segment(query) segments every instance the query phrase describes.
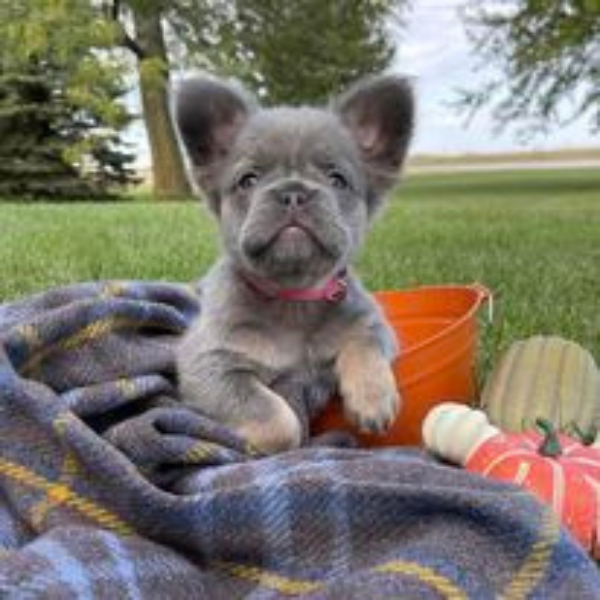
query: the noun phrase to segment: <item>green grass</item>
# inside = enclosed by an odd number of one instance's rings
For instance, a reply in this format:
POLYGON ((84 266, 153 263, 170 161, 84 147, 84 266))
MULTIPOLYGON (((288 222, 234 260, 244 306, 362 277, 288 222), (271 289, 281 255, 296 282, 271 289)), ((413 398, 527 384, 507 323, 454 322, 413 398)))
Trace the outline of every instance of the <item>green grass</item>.
MULTIPOLYGON (((600 356, 600 174, 590 170, 451 174, 412 176, 377 223, 357 266, 360 273, 370 289, 413 286, 419 284, 481 281, 495 293, 496 318, 493 326, 485 326, 484 339, 486 363, 511 341, 535 334, 556 334, 576 340, 600 356)), ((141 203, 42 205, 0 204, 0 302, 54 286, 83 280, 125 278, 186 281, 198 278, 215 258, 218 246, 215 227, 203 211, 193 203, 163 204, 141 203)))

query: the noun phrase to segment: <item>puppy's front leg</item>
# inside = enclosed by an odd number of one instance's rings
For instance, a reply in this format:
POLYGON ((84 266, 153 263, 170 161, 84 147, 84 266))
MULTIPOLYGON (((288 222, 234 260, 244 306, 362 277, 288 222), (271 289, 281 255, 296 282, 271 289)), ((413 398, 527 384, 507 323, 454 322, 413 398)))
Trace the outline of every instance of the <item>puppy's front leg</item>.
POLYGON ((266 453, 275 453, 294 449, 301 445, 302 437, 302 427, 299 419, 284 399, 257 380, 250 381, 246 383, 252 387, 252 395, 248 407, 252 404, 251 410, 246 410, 247 414, 240 419, 233 427, 240 436, 247 440, 254 447, 266 453))
POLYGON ((234 352, 212 350, 198 353, 181 353, 179 357, 179 386, 183 401, 200 409, 203 413, 235 431, 256 448, 268 454, 296 448, 301 444, 302 432, 300 421, 284 399, 263 384, 256 369, 252 368, 251 362, 234 352))
POLYGON ((369 335, 349 338, 344 344, 336 360, 335 367, 346 417, 364 433, 383 433, 391 426, 399 410, 400 400, 390 363, 377 343, 369 335))

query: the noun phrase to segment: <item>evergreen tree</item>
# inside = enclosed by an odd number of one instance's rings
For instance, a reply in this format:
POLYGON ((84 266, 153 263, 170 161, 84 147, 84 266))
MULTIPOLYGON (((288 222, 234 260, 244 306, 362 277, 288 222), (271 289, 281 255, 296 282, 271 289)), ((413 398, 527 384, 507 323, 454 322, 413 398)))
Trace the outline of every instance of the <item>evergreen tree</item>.
POLYGON ((105 196, 116 186, 132 181, 133 172, 129 165, 134 157, 124 152, 119 143, 119 131, 131 120, 119 100, 125 90, 117 65, 100 55, 101 48, 110 48, 114 42, 106 26, 90 18, 93 13, 76 0, 34 0, 30 2, 17 1, 8 5, 0 4, 0 150, 0 196, 40 198, 46 197, 84 199, 90 196, 105 196))
POLYGON ((75 195, 86 196, 92 191, 74 167, 68 164, 62 154, 62 144, 59 137, 52 129, 51 124, 55 116, 51 101, 51 92, 41 79, 32 75, 3 74, 0 78, 0 198, 27 197, 47 197, 75 195))

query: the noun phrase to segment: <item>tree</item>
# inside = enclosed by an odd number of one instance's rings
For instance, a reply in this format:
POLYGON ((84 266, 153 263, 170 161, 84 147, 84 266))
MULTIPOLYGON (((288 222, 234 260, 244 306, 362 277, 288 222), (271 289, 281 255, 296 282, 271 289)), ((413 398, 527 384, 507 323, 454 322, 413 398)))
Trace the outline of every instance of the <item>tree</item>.
POLYGON ((183 161, 169 111, 169 71, 173 56, 180 63, 239 78, 253 89, 267 102, 309 102, 320 101, 362 75, 383 69, 393 56, 393 44, 386 30, 386 21, 396 6, 406 4, 401 0, 347 0, 343 2, 331 0, 188 0, 103 0, 104 11, 120 27, 120 43, 135 55, 139 69, 139 81, 144 115, 153 161, 155 192, 163 196, 181 196, 189 192, 183 161))
POLYGON ((464 91, 458 104, 473 114, 484 105, 492 104, 497 122, 502 126, 517 121, 525 121, 530 125, 526 133, 544 131, 553 125, 585 116, 589 118, 591 129, 600 132, 600 2, 596 0, 512 0, 501 5, 473 2, 465 14, 467 31, 481 66, 497 65, 499 74, 490 78, 476 89, 464 91))
POLYGON ((107 194, 113 184, 125 184, 132 180, 133 172, 127 164, 134 159, 120 148, 119 131, 131 120, 119 99, 125 91, 118 66, 98 54, 113 46, 113 36, 103 23, 93 19, 93 13, 77 0, 31 0, 0 4, 0 186, 0 192, 5 195, 48 196, 67 198, 107 194))
POLYGON ((264 102, 273 104, 282 103, 296 104, 322 102, 362 76, 381 71, 389 65, 395 49, 389 30, 391 18, 400 16, 397 9, 407 3, 390 0, 347 0, 343 2, 328 0, 236 0, 228 11, 222 11, 222 22, 216 25, 216 41, 206 55, 219 71, 236 76, 257 92, 264 102))
POLYGON ((78 171, 68 163, 63 154, 65 148, 56 132, 52 128, 53 115, 47 110, 51 101, 51 91, 46 83, 36 76, 27 75, 3 74, 0 78, 0 198, 48 198, 87 197, 93 192, 92 187, 78 171))
POLYGON ((120 149, 118 134, 106 130, 99 138, 97 131, 101 126, 98 115, 76 108, 65 99, 59 85, 61 72, 49 70, 47 64, 43 73, 6 74, 0 75, 0 197, 37 199, 50 198, 65 200, 107 196, 113 193, 113 188, 135 182, 135 173, 129 165, 134 156, 120 149), (87 149, 81 147, 85 142, 87 149))
POLYGON ((187 179, 183 157, 177 139, 169 108, 169 87, 170 73, 169 58, 165 36, 165 26, 169 19, 175 21, 187 12, 185 3, 144 0, 109 0, 103 3, 105 13, 118 27, 119 34, 118 43, 133 53, 137 61, 140 94, 149 144, 151 152, 154 189, 156 195, 165 198, 173 198, 190 195, 191 190, 187 179))

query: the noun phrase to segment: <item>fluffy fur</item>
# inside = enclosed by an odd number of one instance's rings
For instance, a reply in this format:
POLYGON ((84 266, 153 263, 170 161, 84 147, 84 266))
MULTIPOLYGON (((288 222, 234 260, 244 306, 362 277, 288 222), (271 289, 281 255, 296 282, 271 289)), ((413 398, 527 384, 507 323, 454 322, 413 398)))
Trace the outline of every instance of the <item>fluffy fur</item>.
POLYGON ((218 80, 206 78, 185 82, 177 98, 177 122, 192 165, 194 178, 219 223, 223 254, 202 282, 203 312, 180 344, 178 355, 179 386, 183 400, 234 429, 263 451, 274 452, 299 446, 306 431, 303 415, 313 416, 337 390, 342 396, 346 416, 363 431, 385 432, 399 411, 399 399, 390 365, 397 352, 395 338, 377 306, 352 272, 348 271, 348 294, 340 303, 268 300, 246 283, 249 276, 283 288, 318 287, 349 266, 361 245, 371 222, 401 169, 412 130, 413 102, 409 84, 399 77, 379 77, 359 83, 326 109, 302 107, 259 108, 246 93, 218 80))

